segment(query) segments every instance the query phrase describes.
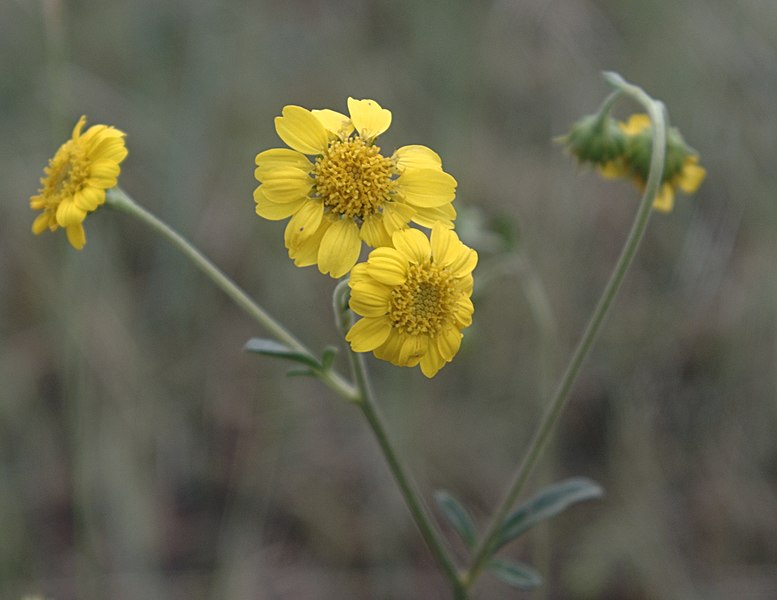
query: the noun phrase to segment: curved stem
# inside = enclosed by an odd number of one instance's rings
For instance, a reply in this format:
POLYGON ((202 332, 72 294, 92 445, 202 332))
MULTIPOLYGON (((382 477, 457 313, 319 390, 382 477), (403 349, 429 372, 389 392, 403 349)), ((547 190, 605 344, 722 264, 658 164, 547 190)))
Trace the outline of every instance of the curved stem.
POLYGON ((349 358, 355 382, 359 391, 360 397, 357 403, 368 422, 375 436, 406 503, 426 543, 438 564, 453 587, 454 598, 458 600, 466 600, 467 594, 461 582, 457 568, 450 557, 442 538, 428 514, 420 495, 411 478, 402 465, 387 432, 383 419, 377 408, 369 381, 362 354, 349 351, 349 358))
POLYGON ((666 126, 663 105, 652 99, 641 89, 626 82, 614 73, 606 73, 604 78, 620 92, 631 97, 645 107, 649 114, 653 128, 653 139, 650 171, 643 195, 633 224, 620 256, 573 355, 524 457, 516 472, 506 495, 495 514, 489 527, 474 552, 470 568, 463 575, 462 581, 466 587, 471 587, 494 550, 501 526, 518 497, 547 443, 551 433, 569 399, 570 390, 612 304, 640 245, 650 217, 653 202, 661 187, 666 148, 666 126))
MULTIPOLYGON (((188 258, 241 308, 261 326, 271 333, 275 338, 291 349, 317 359, 314 354, 280 323, 259 305, 197 249, 178 233, 154 215, 139 205, 119 188, 113 188, 106 192, 106 203, 115 208, 140 220, 169 241, 188 258)), ((323 382, 347 400, 352 401, 357 397, 357 392, 352 385, 335 372, 329 370, 317 374, 323 382)))

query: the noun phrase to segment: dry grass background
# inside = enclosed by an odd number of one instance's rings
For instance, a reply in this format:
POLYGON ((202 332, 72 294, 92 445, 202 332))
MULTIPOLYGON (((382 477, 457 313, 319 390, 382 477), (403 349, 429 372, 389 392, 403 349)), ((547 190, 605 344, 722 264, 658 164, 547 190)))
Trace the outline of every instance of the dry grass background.
POLYGON ((577 171, 551 140, 581 114, 593 111, 607 92, 598 72, 614 69, 663 100, 708 169, 709 177, 695 198, 680 200, 672 216, 655 216, 632 272, 573 393, 572 404, 531 487, 573 474, 592 477, 608 490, 604 500, 575 508, 509 549, 509 555, 535 563, 549 582, 540 592, 523 594, 484 579, 478 598, 605 600, 769 600, 777 597, 777 273, 777 170, 777 5, 771 0, 588 0, 327 2, 6 0, 0 4, 0 584, 3 600, 37 591, 57 600, 446 598, 445 588, 358 413, 315 382, 284 377, 285 365, 240 353, 246 338, 263 333, 168 245, 122 215, 103 209, 87 219, 87 247, 77 254, 60 235, 31 236, 27 199, 37 188, 41 169, 81 113, 126 130, 130 151, 120 182, 136 199, 177 227, 315 349, 337 340, 328 309, 333 282, 289 263, 282 245, 282 226, 253 215, 253 156, 279 144, 271 120, 285 104, 344 109, 347 96, 375 98, 394 113, 393 129, 381 139, 387 149, 418 142, 436 149, 458 181, 462 234, 480 249, 484 267, 496 258, 473 225, 498 218, 516 224, 526 268, 483 289, 461 354, 433 380, 369 360, 381 405, 425 496, 441 486, 456 491, 484 524, 537 422, 548 383, 558 376, 610 271, 637 204, 633 188, 577 171), (545 284, 558 335, 544 340, 525 296, 532 274, 545 284))

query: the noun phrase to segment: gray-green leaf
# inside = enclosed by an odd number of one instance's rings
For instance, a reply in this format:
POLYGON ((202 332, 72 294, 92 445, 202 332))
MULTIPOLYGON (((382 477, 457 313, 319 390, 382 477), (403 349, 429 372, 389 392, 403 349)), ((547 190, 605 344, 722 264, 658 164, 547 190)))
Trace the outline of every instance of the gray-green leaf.
POLYGON ((462 539, 468 548, 472 549, 476 541, 476 531, 473 519, 466 509, 450 492, 443 490, 437 490, 434 495, 436 501, 446 519, 449 523, 462 539))
POLYGON ((281 343, 274 340, 263 338, 252 338, 244 346, 244 351, 290 360, 301 363, 316 370, 322 369, 321 363, 313 357, 307 354, 293 350, 281 343))
POLYGON ((537 571, 525 564, 506 560, 507 559, 493 558, 487 565, 487 569, 506 584, 524 590, 530 590, 539 587, 543 582, 542 578, 537 571))
POLYGON ((516 538, 535 525, 560 513, 573 504, 602 496, 604 491, 597 483, 585 478, 571 478, 548 487, 524 504, 519 507, 506 518, 501 528, 497 543, 494 548, 494 552, 516 538))

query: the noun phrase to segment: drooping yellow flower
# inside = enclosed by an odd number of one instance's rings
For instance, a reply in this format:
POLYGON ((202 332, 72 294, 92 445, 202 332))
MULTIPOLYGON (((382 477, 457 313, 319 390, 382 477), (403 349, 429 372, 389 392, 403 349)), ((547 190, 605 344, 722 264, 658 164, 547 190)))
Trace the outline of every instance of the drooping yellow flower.
POLYGON ((332 110, 310 110, 297 106, 286 106, 275 120, 276 132, 291 149, 270 149, 257 154, 255 176, 261 185, 254 192, 257 215, 272 220, 291 218, 285 230, 284 240, 290 256, 299 267, 317 264, 321 272, 336 278, 347 274, 357 261, 364 241, 370 247, 389 246, 395 231, 405 228, 410 221, 427 228, 439 221, 450 229, 456 216, 452 202, 455 196, 456 180, 442 169, 441 158, 426 146, 414 145, 401 147, 390 156, 384 156, 375 142, 377 137, 388 129, 391 122, 391 113, 374 101, 348 98, 349 117, 332 110))
MULTIPOLYGON (((661 187, 652 207, 661 212, 669 212, 673 209, 676 190, 679 189, 687 195, 694 194, 706 177, 706 170, 698 164, 700 157, 688 149, 678 130, 671 127, 668 132, 667 151, 661 187)), ((634 114, 625 122, 619 124, 621 129, 630 139, 625 156, 600 167, 601 174, 607 178, 631 177, 640 189, 644 189, 649 172, 652 147, 652 137, 650 133, 651 123, 648 114, 634 114)))
POLYGON ((42 187, 37 195, 31 197, 30 205, 33 210, 43 210, 33 222, 32 231, 37 235, 47 229, 54 231, 61 227, 65 229, 70 245, 80 250, 86 242, 83 222, 87 214, 97 209, 105 200, 105 190, 115 186, 120 172, 119 165, 127 155, 123 132, 107 125, 94 125, 82 134, 87 119, 83 115, 74 127, 71 138, 60 147, 45 169, 45 177, 41 178, 42 187))
POLYGON ((472 272, 477 263, 477 253, 463 244, 453 231, 438 223, 432 227, 431 240, 419 230, 409 228, 397 231, 392 236, 393 247, 383 247, 373 250, 366 261, 355 266, 351 272, 349 284, 351 289, 350 308, 362 318, 353 325, 346 337, 354 352, 373 351, 376 357, 396 365, 412 367, 419 365, 425 376, 431 378, 457 354, 462 338, 461 330, 470 325, 474 308, 470 298, 473 287, 472 272))

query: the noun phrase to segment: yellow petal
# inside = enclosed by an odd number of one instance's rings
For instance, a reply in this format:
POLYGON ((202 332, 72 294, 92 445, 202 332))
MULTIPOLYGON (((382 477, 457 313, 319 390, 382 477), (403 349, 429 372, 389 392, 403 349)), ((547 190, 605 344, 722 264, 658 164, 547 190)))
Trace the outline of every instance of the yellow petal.
POLYGON ((601 176, 606 179, 615 179, 629 176, 629 170, 622 161, 611 161, 599 166, 598 169, 601 176))
POLYGON ((257 167, 255 171, 255 176, 258 181, 263 181, 270 171, 277 169, 294 169, 302 172, 306 174, 310 172, 313 166, 305 155, 290 149, 271 149, 262 152, 256 155, 255 160, 257 167))
POLYGON ((442 223, 437 223, 432 227, 431 240, 432 254, 434 263, 445 268, 457 277, 465 277, 473 271, 477 264, 478 256, 476 252, 462 243, 454 231, 447 229, 442 223))
POLYGON ((424 263, 430 259, 431 253, 431 247, 428 239, 421 231, 414 229, 406 229, 395 232, 392 237, 392 241, 395 248, 409 261, 418 264, 424 263))
POLYGON ((377 248, 370 253, 367 263, 367 273, 375 280, 390 286, 395 286, 400 285, 406 281, 408 269, 408 262, 400 252, 393 248, 384 247, 377 248))
POLYGON ((383 224, 388 234, 391 235, 397 230, 406 228, 410 220, 415 216, 417 209, 407 204, 396 202, 388 202, 383 205, 383 224))
POLYGON ((426 351, 429 345, 429 341, 426 336, 412 335, 407 335, 399 351, 398 363, 402 366, 412 367, 417 365, 426 351))
POLYGON ((473 303, 469 297, 464 296, 458 300, 454 309, 454 317, 458 328, 462 329, 470 326, 472 322, 472 315, 474 311, 473 303))
POLYGON ((304 198, 295 201, 284 203, 276 203, 269 200, 264 193, 261 186, 255 190, 253 195, 256 206, 256 214, 268 220, 281 220, 289 217, 296 213, 308 199, 304 198))
POLYGON ((392 330, 384 343, 373 351, 375 356, 381 360, 387 361, 397 366, 403 366, 399 361, 400 351, 407 336, 392 329, 392 330))
POLYGON ((86 242, 85 233, 84 229, 81 223, 71 225, 66 228, 66 232, 67 238, 70 243, 75 249, 80 250, 82 249, 86 242))
POLYGON ((358 134, 365 139, 373 139, 388 129, 391 123, 392 116, 390 111, 382 108, 378 103, 373 100, 358 100, 349 97, 347 103, 352 122, 358 134))
POLYGON ((43 196, 39 195, 35 195, 30 198, 30 208, 34 210, 40 210, 46 207, 46 201, 43 196))
POLYGON ((408 168, 442 170, 441 159, 439 155, 428 147, 421 145, 408 145, 397 149, 394 154, 394 158, 400 171, 408 168))
POLYGON ((449 326, 451 327, 444 328, 437 336, 435 342, 441 356, 447 361, 451 361, 458 351, 463 336, 459 330, 455 327, 449 326))
POLYGON ((374 248, 391 245, 391 238, 383 224, 384 221, 382 213, 373 213, 364 220, 360 229, 360 237, 370 246, 374 248))
POLYGON ((120 172, 120 167, 116 162, 107 160, 100 160, 90 165, 89 171, 89 175, 86 181, 87 185, 103 189, 107 189, 115 186, 120 172))
POLYGON ((51 226, 49 213, 45 212, 36 217, 32 225, 32 232, 36 235, 38 235, 50 227, 51 226))
POLYGON ((660 212, 668 213, 672 211, 674 203, 674 191, 670 183, 664 183, 661 188, 653 203, 653 209, 654 209, 660 212))
POLYGON ((440 354, 435 344, 429 344, 427 351, 421 359, 420 366, 422 373, 428 378, 434 377, 437 373, 446 363, 445 359, 440 354))
POLYGON ((372 279, 367 275, 366 270, 366 263, 359 263, 353 267, 349 275, 349 285, 352 289, 355 284, 366 281, 372 281, 372 279))
POLYGON ((315 234, 323 218, 323 204, 317 200, 310 200, 303 203, 299 209, 292 217, 286 227, 284 235, 285 244, 287 248, 292 249, 306 239, 315 234))
POLYGON ((416 214, 412 217, 412 221, 423 227, 432 228, 435 223, 441 223, 447 228, 453 228, 456 217, 456 211, 452 203, 448 203, 441 206, 432 208, 416 208, 416 214))
POLYGON ((342 138, 348 137, 353 130, 353 125, 349 117, 333 110, 327 109, 318 110, 314 109, 311 112, 322 124, 328 131, 342 138))
POLYGON ((107 160, 117 164, 122 162, 128 154, 123 137, 110 137, 104 136, 97 140, 88 151, 89 158, 94 161, 103 160, 107 160))
POLYGON ((275 127, 280 138, 291 148, 304 154, 313 155, 322 154, 328 146, 329 140, 329 134, 319 120, 308 110, 298 106, 290 105, 283 108, 282 117, 275 117, 275 127))
POLYGON ((100 205, 104 203, 105 197, 105 192, 101 189, 87 186, 75 193, 74 198, 74 202, 76 206, 84 211, 89 212, 96 210, 100 205))
POLYGON ((332 223, 322 239, 318 257, 318 267, 321 273, 328 274, 334 278, 339 278, 348 273, 358 260, 362 244, 359 234, 359 227, 350 219, 340 219, 332 223))
POLYGON ((434 263, 439 266, 447 266, 453 263, 461 254, 463 245, 455 232, 441 224, 435 223, 432 228, 430 239, 431 246, 434 263))
POLYGON ((296 245, 289 249, 289 256, 297 267, 304 267, 316 264, 321 241, 323 236, 330 224, 330 220, 324 217, 313 235, 301 241, 296 245))
POLYGON ((74 127, 72 134, 71 139, 75 140, 80 137, 82 130, 86 123, 86 116, 82 115, 74 127))
POLYGON ((377 317, 386 315, 388 311, 391 295, 390 290, 375 293, 373 288, 358 287, 353 289, 350 297, 349 304, 350 308, 357 314, 364 317, 377 317))
MULTIPOLYGON (((683 192, 689 195, 695 193, 703 181, 706 175, 706 170, 697 164, 697 160, 686 160, 686 163, 683 168, 678 183, 678 185, 683 192)), ((697 157, 691 157, 692 159, 697 157)))
POLYGON ((398 190, 409 204, 421 207, 438 207, 452 201, 455 197, 456 181, 450 174, 432 169, 408 169, 401 173, 397 181, 398 190))
POLYGON ((624 122, 619 123, 621 130, 628 135, 636 135, 651 127, 651 122, 649 116, 643 112, 638 114, 634 114, 630 116, 627 122, 623 123, 624 122))
POLYGON ((391 323, 386 316, 377 318, 362 318, 353 325, 346 336, 346 340, 351 344, 351 347, 354 352, 366 352, 371 351, 384 343, 388 337, 391 331, 391 323))
POLYGON ((278 203, 293 202, 308 197, 312 189, 313 180, 309 177, 301 175, 301 171, 294 169, 275 169, 271 178, 267 178, 262 185, 266 197, 273 202, 278 203))
POLYGON ((79 209, 73 201, 68 199, 61 202, 57 208, 56 217, 57 224, 61 227, 66 227, 79 224, 83 221, 86 215, 86 211, 79 209))

